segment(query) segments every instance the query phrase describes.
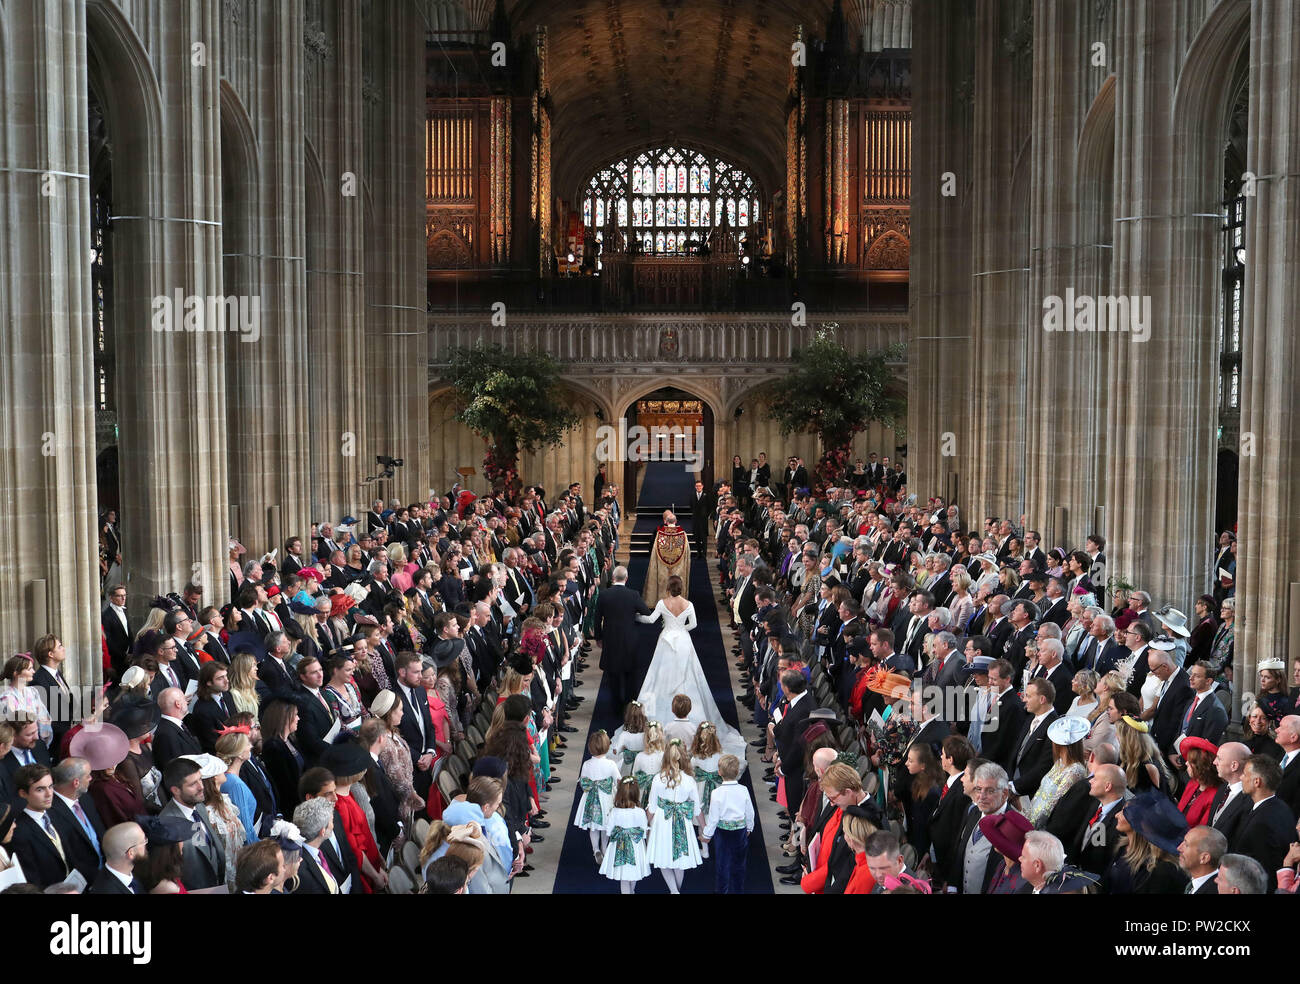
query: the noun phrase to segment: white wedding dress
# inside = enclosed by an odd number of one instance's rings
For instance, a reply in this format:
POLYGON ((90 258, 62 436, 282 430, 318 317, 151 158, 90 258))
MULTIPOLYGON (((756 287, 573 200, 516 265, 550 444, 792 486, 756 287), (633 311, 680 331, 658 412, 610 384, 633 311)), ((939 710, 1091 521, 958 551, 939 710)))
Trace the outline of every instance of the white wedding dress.
POLYGON ((743 771, 746 764, 746 742, 741 733, 725 722, 713 697, 689 633, 698 623, 693 604, 688 604, 681 616, 674 616, 660 599, 650 616, 636 616, 639 622, 650 623, 662 618, 662 627, 653 658, 638 697, 647 720, 654 720, 664 725, 676 719, 671 707, 673 696, 684 694, 691 699, 691 710, 687 719, 696 726, 705 721, 713 723, 724 752, 738 757, 743 771))

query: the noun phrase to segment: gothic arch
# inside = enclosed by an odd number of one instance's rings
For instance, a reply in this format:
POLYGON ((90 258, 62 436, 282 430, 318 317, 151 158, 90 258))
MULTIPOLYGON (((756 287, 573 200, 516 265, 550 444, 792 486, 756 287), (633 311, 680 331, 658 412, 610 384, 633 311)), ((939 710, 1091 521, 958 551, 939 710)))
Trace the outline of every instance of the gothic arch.
POLYGON ((1081 205, 1080 232, 1084 242, 1108 243, 1113 240, 1114 154, 1115 135, 1116 77, 1113 73, 1103 82, 1084 120, 1077 147, 1076 194, 1081 205))
POLYGON ((134 30, 113 0, 90 0, 86 9, 87 59, 89 80, 102 102, 115 155, 114 205, 117 213, 127 215, 153 215, 153 204, 161 198, 161 93, 150 59, 134 30))
POLYGON ((723 402, 718 386, 708 387, 701 378, 672 375, 659 376, 655 375, 635 384, 629 389, 620 394, 615 402, 620 416, 626 415, 627 411, 635 401, 657 390, 670 387, 683 390, 707 403, 716 410, 723 402))

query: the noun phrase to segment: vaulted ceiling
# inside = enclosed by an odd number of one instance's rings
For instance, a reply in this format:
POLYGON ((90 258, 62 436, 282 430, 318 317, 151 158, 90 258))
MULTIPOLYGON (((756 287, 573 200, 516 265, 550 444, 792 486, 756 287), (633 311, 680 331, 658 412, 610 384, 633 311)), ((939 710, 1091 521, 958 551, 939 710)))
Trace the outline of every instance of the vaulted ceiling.
MULTIPOLYGON (((785 143, 785 108, 795 27, 803 24, 805 38, 822 37, 833 0, 509 0, 506 7, 515 31, 523 34, 545 24, 549 37, 548 81, 554 102, 552 137, 553 191, 557 196, 576 201, 578 187, 600 165, 636 148, 676 142, 712 151, 749 171, 769 194, 784 183, 785 143)), ((846 5, 851 20, 854 4, 846 5)))

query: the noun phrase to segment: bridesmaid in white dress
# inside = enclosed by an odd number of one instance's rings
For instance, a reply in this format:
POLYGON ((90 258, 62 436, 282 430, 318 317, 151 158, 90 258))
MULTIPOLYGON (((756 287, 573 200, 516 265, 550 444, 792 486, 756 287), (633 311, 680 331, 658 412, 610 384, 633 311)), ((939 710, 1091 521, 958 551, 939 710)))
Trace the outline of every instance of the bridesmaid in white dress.
POLYGON ((660 869, 671 894, 679 894, 685 871, 701 864, 701 857, 694 820, 699 811, 699 795, 697 786, 689 770, 687 749, 679 739, 673 739, 665 749, 662 768, 651 784, 647 812, 650 818, 650 830, 647 859, 651 865, 660 869))
POLYGON ((686 719, 694 727, 707 720, 715 724, 724 752, 735 755, 745 763, 746 743, 739 731, 724 722, 700 663, 689 633, 698 623, 694 607, 682 594, 681 580, 675 577, 668 581, 668 596, 660 600, 650 616, 637 616, 638 621, 649 624, 660 618, 663 623, 654 656, 638 697, 648 720, 672 721, 671 701, 677 694, 685 695, 692 703, 686 719))
POLYGON ((640 791, 635 779, 630 776, 620 780, 615 794, 614 805, 607 818, 605 831, 608 838, 607 847, 599 870, 602 875, 619 882, 621 894, 634 894, 636 883, 651 872, 646 856, 649 823, 645 810, 640 807, 640 791))
POLYGON ((590 756, 581 767, 579 784, 583 792, 579 802, 574 822, 576 826, 589 831, 593 854, 597 865, 602 864, 606 841, 606 818, 613 808, 615 787, 620 777, 619 767, 616 761, 609 757, 610 739, 603 729, 592 733, 588 741, 588 749, 590 756))

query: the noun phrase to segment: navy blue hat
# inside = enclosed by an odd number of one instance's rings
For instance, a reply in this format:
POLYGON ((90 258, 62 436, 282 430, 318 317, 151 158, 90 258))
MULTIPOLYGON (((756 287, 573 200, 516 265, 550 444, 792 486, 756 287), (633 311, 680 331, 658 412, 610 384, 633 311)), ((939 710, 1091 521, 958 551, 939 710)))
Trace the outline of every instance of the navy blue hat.
POLYGON ((135 821, 144 831, 151 846, 189 842, 202 828, 201 823, 186 821, 183 817, 166 815, 156 816, 137 816, 135 821))
POLYGON ((484 756, 476 760, 471 773, 472 776, 485 776, 497 779, 503 779, 507 773, 507 764, 503 759, 493 756, 484 756))
POLYGON ((314 615, 318 612, 314 605, 307 605, 301 602, 295 601, 291 601, 289 606, 292 613, 297 614, 310 615, 314 615))
POLYGON ((357 524, 357 519, 349 515, 343 518, 338 525, 344 525, 353 526, 357 524))

